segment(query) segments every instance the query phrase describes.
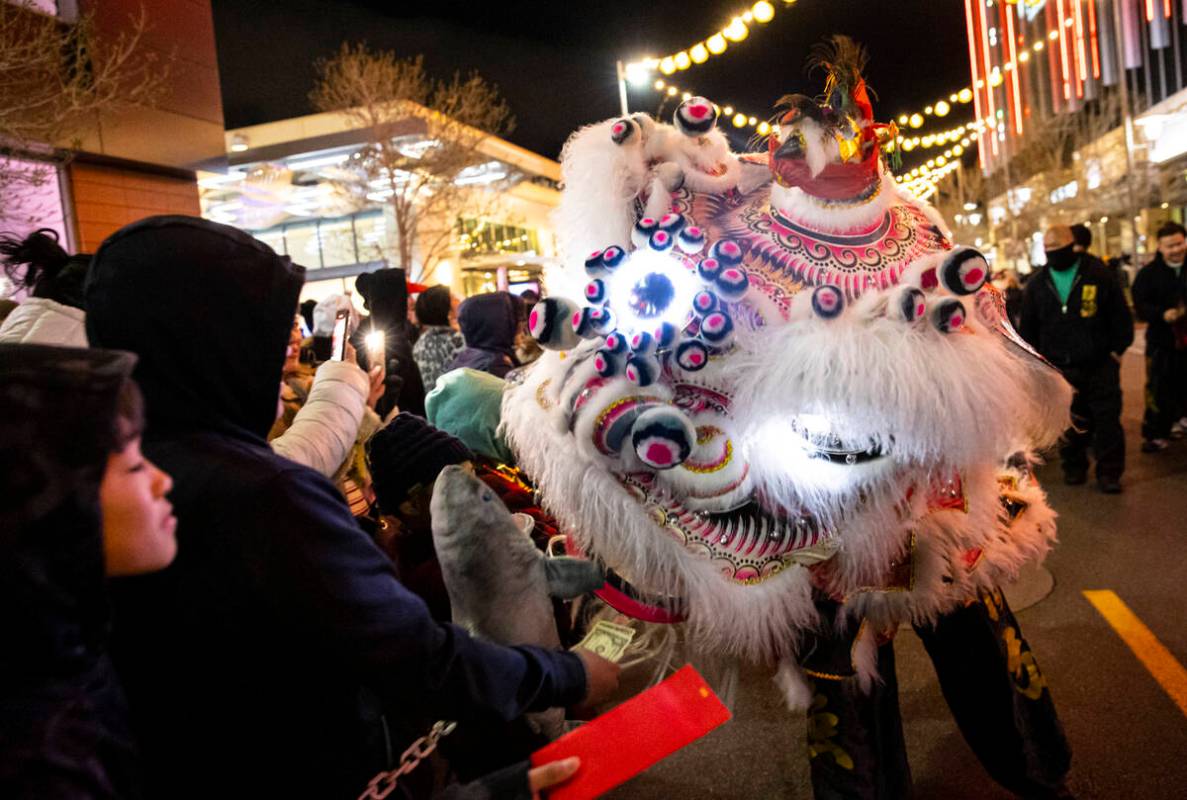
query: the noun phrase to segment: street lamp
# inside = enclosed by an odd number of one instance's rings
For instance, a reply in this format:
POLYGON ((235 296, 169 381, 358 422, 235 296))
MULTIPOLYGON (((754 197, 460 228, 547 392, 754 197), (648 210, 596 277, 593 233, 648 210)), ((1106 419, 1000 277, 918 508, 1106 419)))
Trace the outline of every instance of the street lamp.
POLYGON ((652 83, 654 71, 659 61, 651 57, 637 61, 625 63, 621 60, 616 61, 616 74, 618 83, 621 113, 624 117, 629 114, 627 84, 638 87, 645 86, 652 83))

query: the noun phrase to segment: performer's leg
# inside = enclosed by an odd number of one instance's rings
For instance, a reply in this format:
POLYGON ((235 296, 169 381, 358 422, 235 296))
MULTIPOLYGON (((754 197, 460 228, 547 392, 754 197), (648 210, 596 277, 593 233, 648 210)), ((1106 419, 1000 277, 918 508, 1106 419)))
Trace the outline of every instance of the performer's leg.
POLYGON ((990 775, 1005 788, 1025 798, 1054 798, 1066 796, 1064 781, 1070 765, 1071 753, 1042 674, 1001 592, 997 590, 978 601, 940 618, 934 626, 916 628, 936 668, 943 694, 966 741, 990 775))
POLYGON ((875 683, 868 694, 862 692, 855 677, 833 679, 813 677, 813 704, 808 713, 808 747, 815 800, 899 800, 910 797, 912 790, 899 709, 893 645, 891 641, 878 649, 878 669, 883 682, 875 683))

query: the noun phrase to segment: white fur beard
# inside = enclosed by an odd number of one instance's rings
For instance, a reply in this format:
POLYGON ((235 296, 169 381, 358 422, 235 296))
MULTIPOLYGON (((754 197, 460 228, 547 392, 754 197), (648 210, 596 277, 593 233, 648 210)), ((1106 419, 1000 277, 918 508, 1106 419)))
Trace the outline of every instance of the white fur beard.
MULTIPOLYGON (((550 511, 583 548, 599 557, 642 592, 685 599, 689 634, 695 646, 753 662, 770 664, 795 653, 800 632, 817 621, 809 570, 795 565, 757 585, 742 585, 725 580, 710 561, 696 556, 659 529, 640 503, 627 493, 609 470, 608 459, 582 456, 565 424, 556 418, 566 416, 561 405, 542 410, 538 398, 551 396, 544 381, 559 379, 564 363, 554 354, 548 354, 530 369, 522 385, 509 387, 504 397, 503 430, 550 511)), ((842 584, 854 587, 876 584, 892 561, 903 556, 915 531, 915 583, 910 591, 873 591, 854 595, 850 616, 868 617, 878 630, 902 622, 931 620, 1013 575, 1024 560, 1044 553, 1053 539, 1052 515, 1039 493, 1029 495, 1031 521, 1014 530, 1002 522, 994 461, 978 468, 962 465, 969 511, 927 512, 925 491, 919 490, 907 509, 891 501, 909 480, 923 487, 932 473, 919 471, 893 485, 861 511, 838 515, 840 549, 833 560, 842 584), (974 547, 985 547, 986 555, 977 568, 946 583, 953 564, 974 547)))

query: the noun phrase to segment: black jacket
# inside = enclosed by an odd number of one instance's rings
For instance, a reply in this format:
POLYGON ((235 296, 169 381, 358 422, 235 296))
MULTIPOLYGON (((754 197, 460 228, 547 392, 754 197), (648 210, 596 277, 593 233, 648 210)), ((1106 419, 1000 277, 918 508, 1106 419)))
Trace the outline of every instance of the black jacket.
POLYGON ((99 487, 114 440, 117 391, 131 371, 133 360, 128 354, 30 345, 0 345, 0 497, 0 623, 5 635, 0 651, 0 798, 127 798, 140 796, 137 759, 129 729, 125 699, 108 655, 109 615, 102 546, 99 487))
POLYGON ((1177 277, 1159 252, 1153 260, 1139 271, 1134 281, 1131 292, 1137 317, 1148 324, 1146 334, 1147 352, 1174 348, 1174 337, 1170 324, 1163 319, 1163 312, 1183 304, 1187 290, 1187 268, 1181 268, 1177 277))
POLYGON ((273 454, 263 439, 274 417, 285 344, 303 277, 302 270, 249 236, 226 226, 186 217, 156 217, 128 226, 110 237, 97 252, 87 292, 87 324, 91 342, 122 346, 142 355, 138 371, 149 413, 145 453, 173 476, 179 554, 173 566, 157 575, 123 581, 116 595, 116 662, 125 681, 153 797, 354 797, 399 748, 437 719, 464 719, 481 710, 509 719, 527 710, 578 702, 585 693, 585 670, 576 655, 527 648, 503 648, 471 639, 462 629, 433 622, 422 602, 397 583, 390 562, 358 527, 334 485, 317 473, 273 454))
POLYGON ((1121 355, 1132 343, 1134 334, 1132 317, 1116 277, 1096 259, 1081 258, 1078 272, 1065 308, 1061 303, 1048 269, 1044 268, 1027 283, 1023 293, 1019 333, 1046 358, 1061 369, 1090 368, 1106 362, 1114 354, 1121 355))
MULTIPOLYGON (((395 407, 422 417, 426 414, 424 402, 426 391, 412 351, 413 340, 407 335, 410 325, 407 316, 408 303, 405 270, 397 268, 385 268, 372 273, 363 273, 356 281, 356 287, 364 298, 365 306, 370 312, 370 320, 358 329, 360 337, 373 328, 385 331, 388 383, 388 387, 376 410, 384 418, 395 407)), ((366 351, 356 344, 360 352, 366 351)))
POLYGON ((458 315, 459 327, 464 338, 465 346, 444 369, 442 373, 462 368, 469 368, 490 373, 499 377, 505 377, 509 371, 518 365, 514 348, 518 322, 517 299, 506 291, 471 296, 461 304, 458 315))

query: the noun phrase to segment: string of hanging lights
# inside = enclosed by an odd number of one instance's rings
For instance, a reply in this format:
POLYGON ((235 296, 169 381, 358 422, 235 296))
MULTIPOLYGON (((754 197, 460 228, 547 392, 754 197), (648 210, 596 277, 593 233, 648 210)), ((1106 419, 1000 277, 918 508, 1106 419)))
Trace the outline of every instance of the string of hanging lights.
MULTIPOLYGON (((749 114, 737 109, 731 104, 718 105, 720 119, 729 121, 735 128, 751 128, 761 136, 766 136, 773 130, 773 126, 765 118, 749 114)), ((654 89, 671 97, 679 97, 683 100, 687 100, 694 96, 693 92, 684 90, 673 84, 658 78, 653 85, 654 89)))
MULTIPOLYGON (((730 47, 748 39, 751 25, 769 23, 775 16, 776 6, 766 0, 760 0, 731 17, 729 23, 720 30, 686 48, 662 57, 648 57, 625 65, 625 78, 635 85, 645 84, 656 70, 666 76, 706 62, 725 53, 730 47)), ((781 0, 784 6, 793 6, 797 0, 781 0)))

